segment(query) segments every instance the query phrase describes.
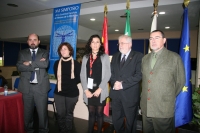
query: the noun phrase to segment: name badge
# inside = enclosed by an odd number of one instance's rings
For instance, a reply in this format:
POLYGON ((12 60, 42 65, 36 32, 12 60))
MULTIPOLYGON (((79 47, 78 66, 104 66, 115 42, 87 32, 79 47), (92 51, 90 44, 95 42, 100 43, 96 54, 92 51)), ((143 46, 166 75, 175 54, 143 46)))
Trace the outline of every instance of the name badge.
POLYGON ((88 78, 88 81, 87 88, 92 89, 93 89, 93 79, 92 78, 88 78))

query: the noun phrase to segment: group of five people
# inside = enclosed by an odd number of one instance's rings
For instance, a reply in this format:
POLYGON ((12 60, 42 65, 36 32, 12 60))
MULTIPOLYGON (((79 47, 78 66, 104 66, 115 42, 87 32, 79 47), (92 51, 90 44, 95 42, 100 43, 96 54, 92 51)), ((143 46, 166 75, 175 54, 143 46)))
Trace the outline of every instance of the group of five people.
MULTIPOLYGON (((88 133, 93 133, 95 120, 97 122, 98 128, 98 133, 101 133, 103 122, 103 112, 107 97, 112 98, 112 120, 116 133, 136 133, 137 118, 139 104, 142 110, 143 126, 143 133, 175 133, 174 114, 176 97, 184 86, 185 80, 184 67, 181 59, 179 55, 166 49, 164 46, 166 39, 163 32, 159 30, 156 30, 152 32, 151 31, 149 40, 152 52, 143 57, 143 54, 132 50, 132 37, 125 35, 121 35, 118 40, 119 52, 113 55, 111 62, 108 55, 104 51, 104 47, 100 37, 97 35, 92 35, 89 39, 85 47, 85 54, 82 60, 82 64, 73 59, 73 49, 69 42, 64 42, 60 44, 57 51, 60 58, 54 64, 54 73, 57 80, 56 90, 55 88, 54 96, 57 113, 58 124, 60 133, 71 133, 73 124, 73 111, 78 100, 79 92, 77 85, 80 81, 83 89, 83 99, 88 108, 89 113, 88 128, 88 133), (109 95, 108 86, 109 80, 111 86, 109 95), (140 89, 142 85, 142 93, 140 89)), ((24 111, 24 119, 26 132, 34 133, 33 124, 33 114, 34 108, 36 105, 39 119, 39 132, 48 132, 47 99, 47 94, 49 90, 49 80, 46 70, 49 64, 48 52, 38 47, 40 43, 39 36, 35 34, 29 34, 27 42, 30 48, 20 51, 17 65, 18 71, 21 72, 18 90, 23 93, 24 111)))

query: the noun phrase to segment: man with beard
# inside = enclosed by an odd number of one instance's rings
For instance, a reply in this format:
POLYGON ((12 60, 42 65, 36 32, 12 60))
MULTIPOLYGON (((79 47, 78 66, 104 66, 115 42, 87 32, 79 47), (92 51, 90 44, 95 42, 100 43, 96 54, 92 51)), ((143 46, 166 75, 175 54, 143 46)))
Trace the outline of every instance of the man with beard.
POLYGON ((40 48, 38 46, 40 43, 39 37, 38 35, 33 33, 28 36, 28 38, 27 42, 29 46, 30 47, 19 52, 19 53, 17 65, 16 65, 19 72, 21 72, 20 76, 20 80, 18 88, 19 91, 22 92, 24 105, 24 119, 25 131, 28 133, 32 133, 34 132, 33 125, 33 120, 34 106, 35 108, 36 106, 39 119, 39 133, 47 133, 49 129, 48 128, 47 104, 48 98, 47 94, 50 88, 50 85, 48 75, 46 71, 47 68, 49 63, 48 51, 40 48))
POLYGON ((138 110, 140 95, 140 82, 142 77, 141 68, 141 63, 143 55, 143 54, 132 50, 132 38, 129 36, 125 35, 121 35, 118 40, 119 40, 119 51, 121 51, 113 55, 111 63, 111 78, 110 80, 112 89, 110 91, 110 96, 112 99, 112 121, 114 125, 114 127, 117 133, 136 133, 137 114, 138 110), (126 124, 124 127, 124 118, 126 118, 126 124))

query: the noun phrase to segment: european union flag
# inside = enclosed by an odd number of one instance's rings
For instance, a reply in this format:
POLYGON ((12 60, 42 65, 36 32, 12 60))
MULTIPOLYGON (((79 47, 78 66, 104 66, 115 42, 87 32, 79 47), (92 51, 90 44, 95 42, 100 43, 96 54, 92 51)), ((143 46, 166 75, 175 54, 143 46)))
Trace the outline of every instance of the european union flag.
POLYGON ((188 14, 188 10, 187 6, 184 10, 184 14, 182 32, 181 36, 180 49, 180 55, 182 59, 184 65, 185 71, 186 81, 185 85, 179 95, 177 96, 176 101, 175 120, 175 127, 177 127, 186 124, 192 120, 192 93, 191 78, 191 70, 190 51, 189 27, 188 14))

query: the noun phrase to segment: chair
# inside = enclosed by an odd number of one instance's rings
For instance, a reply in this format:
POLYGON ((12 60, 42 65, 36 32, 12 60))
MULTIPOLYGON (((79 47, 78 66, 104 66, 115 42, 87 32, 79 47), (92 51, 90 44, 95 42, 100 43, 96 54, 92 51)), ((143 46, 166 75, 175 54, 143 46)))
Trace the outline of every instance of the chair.
POLYGON ((14 84, 14 90, 17 89, 18 89, 18 85, 19 85, 20 78, 16 78, 14 84))
MULTIPOLYGON (((50 83, 50 89, 48 93, 48 98, 55 98, 54 97, 54 91, 56 87, 56 84, 52 83, 50 83)), ((55 118, 57 119, 55 111, 55 109, 54 102, 55 104, 54 100, 55 99, 51 100, 48 99, 48 104, 52 104, 53 106, 55 118)))
POLYGON ((2 86, 2 78, 0 78, 0 86, 2 86))

